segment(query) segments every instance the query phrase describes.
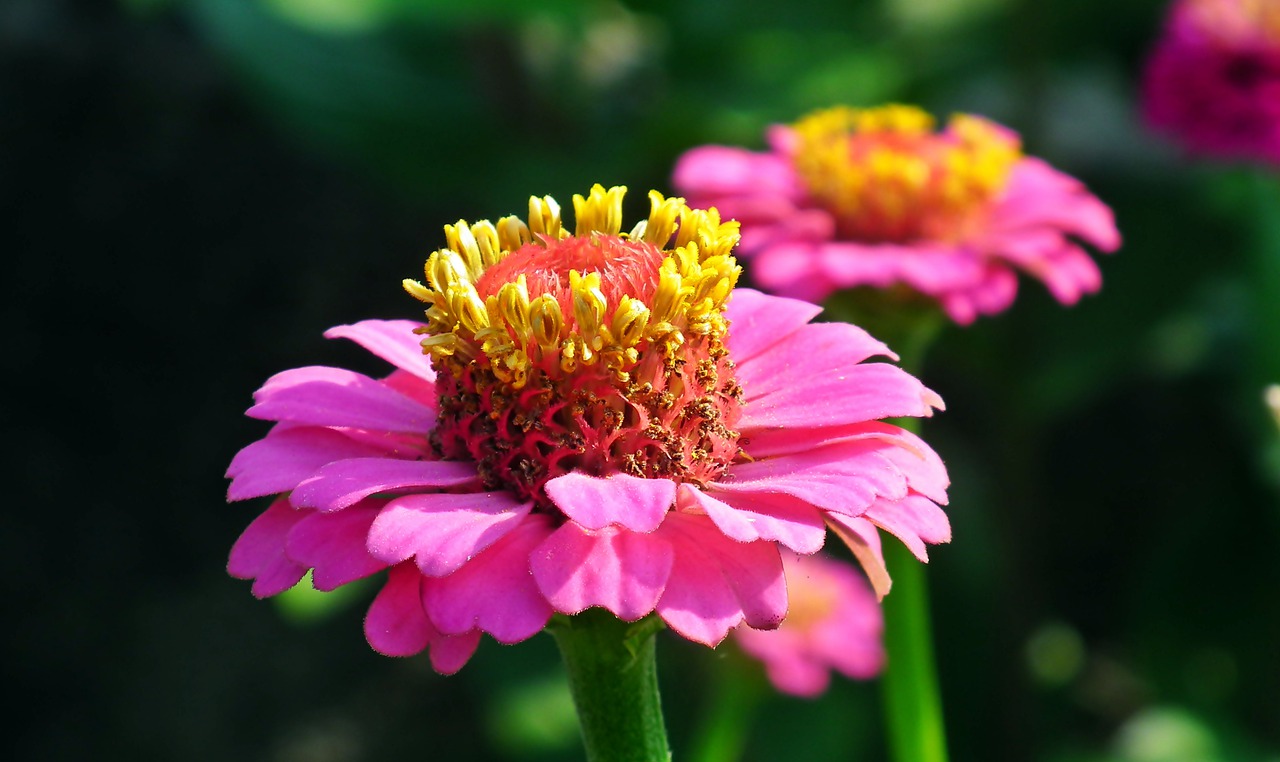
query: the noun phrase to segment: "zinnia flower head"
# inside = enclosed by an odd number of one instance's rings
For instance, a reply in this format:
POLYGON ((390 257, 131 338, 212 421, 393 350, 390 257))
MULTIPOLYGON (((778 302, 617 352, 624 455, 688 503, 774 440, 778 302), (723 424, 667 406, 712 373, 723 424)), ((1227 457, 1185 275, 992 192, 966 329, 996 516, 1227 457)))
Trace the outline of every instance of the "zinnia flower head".
POLYGON ((1100 271, 1078 242, 1112 252, 1120 243, 1110 210, 1078 182, 1023 152, 1016 133, 978 116, 956 115, 939 131, 930 115, 912 106, 893 105, 868 109, 837 107, 816 112, 791 125, 774 125, 768 132, 769 152, 759 153, 723 146, 701 146, 680 157, 672 183, 696 205, 713 205, 742 223, 741 254, 751 260, 753 279, 767 290, 819 303, 838 290, 862 286, 905 289, 937 301, 955 321, 966 324, 983 314, 999 313, 1015 300, 1018 269, 1041 279, 1060 302, 1070 304, 1101 287, 1100 271))
POLYGON ((1193 153, 1280 164, 1280 0, 1180 0, 1171 4, 1164 31, 1148 59, 1144 75, 1144 111, 1151 126, 1172 136, 1193 153))
POLYGON ((786 620, 775 630, 762 630, 740 627, 734 630, 734 636, 742 650, 761 661, 771 682, 781 692, 803 697, 816 697, 828 688, 832 669, 852 679, 868 679, 877 675, 884 666, 883 615, 881 608, 865 578, 851 566, 820 553, 805 557, 784 550, 783 560, 787 578, 790 606, 786 620))
POLYGON ((864 360, 891 352, 860 329, 846 324, 807 324, 819 310, 805 303, 735 288, 737 224, 652 192, 650 216, 624 234, 620 219, 624 189, 595 187, 587 197, 575 196, 576 227, 568 231, 552 198, 531 198, 529 218, 446 225, 447 246, 429 256, 423 282, 405 281, 407 291, 428 304, 426 323, 372 320, 330 329, 326 336, 353 340, 396 367, 382 380, 336 368, 308 367, 278 373, 257 392, 249 416, 276 422, 265 438, 241 450, 229 468, 231 500, 278 495, 235 544, 227 569, 264 597, 294 586, 310 568, 315 586, 324 591, 389 568, 387 581, 369 610, 364 630, 372 647, 391 656, 428 650, 436 670, 453 673, 471 656, 482 633, 511 644, 540 632, 554 612, 571 616, 596 605, 630 622, 654 613, 685 638, 714 646, 735 626, 775 628, 788 611, 781 546, 808 555, 822 547, 829 526, 853 549, 882 593, 888 589, 877 528, 893 533, 924 560, 926 543, 948 541, 945 467, 925 442, 879 418, 929 415, 942 401, 899 367, 864 360))

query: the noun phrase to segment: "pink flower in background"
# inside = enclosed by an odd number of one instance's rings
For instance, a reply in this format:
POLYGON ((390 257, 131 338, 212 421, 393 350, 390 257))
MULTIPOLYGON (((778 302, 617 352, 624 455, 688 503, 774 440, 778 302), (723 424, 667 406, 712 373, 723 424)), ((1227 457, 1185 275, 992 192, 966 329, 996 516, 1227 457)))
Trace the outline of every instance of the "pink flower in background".
POLYGON ((851 566, 820 553, 805 557, 785 550, 783 556, 790 606, 786 620, 776 630, 734 629, 734 636, 742 649, 762 662, 770 680, 779 691, 802 697, 817 697, 829 686, 831 669, 853 679, 868 679, 877 675, 884 665, 883 614, 875 595, 862 575, 851 566))
POLYGON ((838 290, 856 287, 904 288, 937 301, 955 321, 965 324, 1008 308, 1016 295, 1018 269, 1040 279, 1061 303, 1070 304, 1101 287, 1100 270, 1079 244, 1083 242, 1110 253, 1120 245, 1111 212, 1078 181, 1021 152, 1018 136, 997 124, 975 116, 954 115, 944 130, 934 132, 932 117, 915 107, 895 105, 872 109, 834 108, 814 113, 789 126, 776 125, 768 131, 769 152, 760 153, 724 146, 698 147, 681 156, 674 170, 673 185, 696 206, 714 206, 743 225, 739 254, 750 260, 752 277, 763 289, 819 303, 838 290))
POLYGON ((337 368, 308 366, 274 375, 256 394, 248 416, 276 422, 266 437, 241 450, 229 468, 231 500, 280 495, 235 543, 227 569, 262 597, 288 590, 310 569, 316 588, 329 590, 390 567, 390 576, 369 610, 365 630, 371 646, 387 655, 409 655, 427 649, 437 671, 461 669, 484 632, 507 644, 539 633, 554 612, 571 615, 597 605, 630 622, 654 613, 680 636, 714 646, 734 627, 775 628, 788 611, 781 547, 809 555, 822 547, 829 526, 851 547, 882 594, 889 588, 877 529, 894 534, 925 560, 925 544, 948 541, 945 467, 924 441, 880 418, 930 415, 941 399, 895 365, 864 361, 891 352, 860 329, 846 324, 808 324, 819 310, 813 305, 735 288, 737 225, 651 192, 652 214, 628 233, 621 233, 622 188, 595 187, 587 198, 575 196, 576 233, 567 232, 552 198, 531 199, 529 222, 515 218, 445 226, 448 245, 427 259, 425 284, 406 280, 409 293, 428 303, 427 322, 367 321, 331 329, 326 336, 353 340, 396 367, 382 380, 337 368))
POLYGON ((1182 0, 1171 5, 1163 35, 1151 53, 1143 76, 1144 115, 1153 127, 1174 137, 1192 153, 1280 164, 1280 0, 1182 0))

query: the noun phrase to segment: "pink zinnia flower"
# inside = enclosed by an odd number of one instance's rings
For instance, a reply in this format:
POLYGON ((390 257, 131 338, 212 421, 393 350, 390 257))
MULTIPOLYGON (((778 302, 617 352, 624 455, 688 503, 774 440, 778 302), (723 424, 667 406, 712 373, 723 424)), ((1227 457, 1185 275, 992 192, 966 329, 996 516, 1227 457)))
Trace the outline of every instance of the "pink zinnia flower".
POLYGON ((884 665, 883 614, 875 595, 864 577, 851 566, 818 553, 807 557, 783 550, 784 567, 788 583, 789 609, 786 620, 775 630, 759 630, 741 627, 734 630, 734 635, 742 650, 763 662, 769 679, 779 691, 802 697, 817 697, 829 686, 831 669, 853 679, 868 679, 878 674, 884 665))
POLYGON ((923 559, 925 543, 948 541, 945 468, 925 442, 880 418, 930 415, 941 399, 895 365, 863 361, 890 352, 856 326, 808 323, 818 308, 733 287, 740 271, 732 255, 738 225, 653 192, 650 217, 621 234, 622 188, 595 187, 587 198, 575 196, 576 232, 568 233, 552 198, 531 199, 528 223, 514 217, 445 227, 448 245, 427 259, 425 284, 406 280, 409 293, 428 303, 427 322, 367 321, 331 329, 326 336, 351 339, 396 367, 384 380, 332 367, 304 367, 275 375, 257 392, 248 416, 277 422, 265 438, 243 449, 230 465, 230 500, 279 495, 235 543, 228 568, 233 576, 252 580, 255 595, 271 596, 295 585, 310 568, 316 588, 328 590, 389 567, 389 578, 369 610, 365 630, 371 646, 387 655, 409 655, 428 648, 435 669, 449 674, 467 662, 482 632, 505 644, 525 640, 541 630, 554 612, 571 615, 597 605, 630 622, 655 612, 673 631, 712 646, 736 626, 774 628, 788 611, 780 546, 808 555, 819 550, 829 526, 851 546, 882 592, 888 588, 877 527, 896 535, 923 559))
POLYGON ((893 105, 873 109, 833 108, 813 113, 790 126, 774 125, 767 133, 771 151, 760 153, 724 146, 701 146, 682 155, 674 171, 673 185, 695 205, 713 205, 742 224, 741 256, 750 258, 752 278, 766 290, 818 303, 840 289, 864 286, 884 289, 902 287, 936 300, 959 324, 1002 311, 1015 299, 1018 269, 1040 278, 1059 301, 1068 305, 1101 287, 1100 270, 1078 244, 1081 240, 1109 253, 1120 245, 1111 212, 1078 181, 1021 152, 1017 134, 977 116, 954 115, 944 130, 935 133, 931 116, 912 106, 893 105))
POLYGON ((1189 151, 1218 157, 1247 159, 1280 164, 1280 0, 1182 0, 1171 5, 1163 34, 1148 60, 1144 77, 1144 109, 1150 125, 1177 138, 1189 151))

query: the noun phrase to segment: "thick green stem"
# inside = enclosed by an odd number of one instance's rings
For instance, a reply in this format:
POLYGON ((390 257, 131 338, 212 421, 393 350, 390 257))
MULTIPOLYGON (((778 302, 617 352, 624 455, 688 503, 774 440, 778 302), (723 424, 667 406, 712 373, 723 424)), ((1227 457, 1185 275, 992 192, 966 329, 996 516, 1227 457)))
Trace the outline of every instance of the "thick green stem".
POLYGON ((947 755, 945 732, 932 641, 926 569, 901 543, 890 540, 884 543, 885 561, 893 581, 891 592, 884 598, 885 637, 888 665, 881 679, 889 744, 892 758, 900 762, 945 762, 947 755))
POLYGON ((657 677, 654 634, 662 624, 650 618, 636 623, 625 623, 606 611, 593 608, 571 618, 559 618, 550 628, 562 655, 578 715, 588 762, 669 762, 670 755, 662 713, 657 677))

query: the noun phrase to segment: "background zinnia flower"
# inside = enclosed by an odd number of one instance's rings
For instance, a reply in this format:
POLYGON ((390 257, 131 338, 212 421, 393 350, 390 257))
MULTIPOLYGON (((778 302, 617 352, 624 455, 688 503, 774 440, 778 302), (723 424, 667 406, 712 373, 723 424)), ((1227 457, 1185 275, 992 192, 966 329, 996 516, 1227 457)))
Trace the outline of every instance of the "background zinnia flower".
POLYGON ((818 696, 828 687, 832 670, 854 679, 868 679, 878 674, 884 665, 883 616, 879 603, 863 576, 851 566, 820 553, 805 557, 784 551, 783 559, 787 577, 790 606, 787 619, 776 629, 767 631, 740 627, 734 630, 734 637, 743 650, 763 663, 770 680, 779 691, 803 697, 818 696))
POLYGON ((1195 154, 1280 164, 1280 3, 1275 0, 1182 0, 1171 4, 1164 29, 1147 62, 1143 83, 1143 106, 1147 121, 1156 129, 1171 136, 1195 154))
POLYGON ((981 117, 956 115, 937 133, 931 116, 914 107, 895 105, 872 109, 834 108, 813 113, 793 125, 776 125, 768 131, 769 152, 760 153, 724 146, 700 146, 681 156, 674 170, 673 185, 696 205, 713 205, 742 224, 741 254, 751 261, 751 277, 768 291, 817 302, 842 289, 863 286, 887 289, 901 286, 935 300, 960 324, 1006 309, 1015 299, 1018 269, 1040 279, 1061 303, 1070 304, 1101 287, 1101 272, 1079 242, 1110 252, 1120 245, 1111 212, 1078 181, 1023 153, 1015 133, 981 117))
POLYGON ((531 199, 528 223, 514 217, 445 227, 449 245, 428 258, 425 283, 406 281, 408 291, 429 304, 427 323, 368 321, 331 329, 326 336, 351 339, 397 368, 382 380, 338 368, 310 367, 281 372, 260 388, 247 415, 277 423, 265 438, 241 450, 229 468, 231 500, 279 495, 235 543, 228 567, 231 575, 252 580, 255 596, 271 596, 296 584, 310 568, 316 587, 326 591, 389 567, 391 573, 365 619, 367 639, 381 653, 404 656, 428 648, 437 671, 456 672, 470 656, 483 632, 507 644, 539 633, 554 612, 572 615, 597 605, 630 622, 654 612, 682 637, 714 646, 736 625, 772 629, 787 615, 787 596, 780 546, 807 555, 819 550, 830 526, 852 548, 882 595, 889 588, 877 529, 892 533, 925 560, 925 544, 948 541, 945 467, 924 441, 880 418, 930 415, 942 400, 897 366, 865 360, 892 355, 885 346, 850 324, 807 324, 820 310, 802 302, 733 289, 739 270, 730 252, 738 238, 736 224, 651 192, 652 212, 628 234, 621 233, 622 188, 595 187, 588 197, 575 196, 577 230, 570 235, 552 198, 531 199))

